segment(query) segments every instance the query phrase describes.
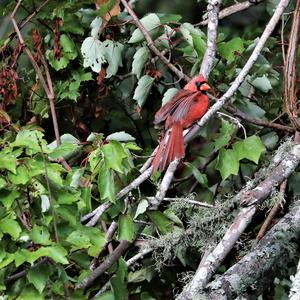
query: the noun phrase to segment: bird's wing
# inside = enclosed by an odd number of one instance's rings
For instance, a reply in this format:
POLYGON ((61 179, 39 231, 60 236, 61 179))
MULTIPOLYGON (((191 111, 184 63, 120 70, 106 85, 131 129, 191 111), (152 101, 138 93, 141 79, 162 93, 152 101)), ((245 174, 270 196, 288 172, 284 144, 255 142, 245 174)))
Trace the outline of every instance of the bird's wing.
POLYGON ((156 113, 155 116, 154 124, 158 124, 164 122, 171 115, 175 122, 179 120, 186 115, 189 109, 195 98, 199 93, 197 92, 186 90, 179 90, 175 95, 175 96, 156 113))

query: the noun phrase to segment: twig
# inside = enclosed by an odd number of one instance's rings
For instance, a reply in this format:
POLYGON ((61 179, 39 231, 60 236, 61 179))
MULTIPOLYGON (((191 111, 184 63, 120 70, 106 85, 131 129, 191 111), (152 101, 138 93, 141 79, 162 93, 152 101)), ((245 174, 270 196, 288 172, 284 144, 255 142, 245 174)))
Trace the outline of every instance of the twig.
MULTIPOLYGON (((198 201, 185 198, 170 198, 166 197, 162 200, 165 201, 172 202, 176 201, 180 201, 185 202, 189 204, 198 206, 203 207, 210 208, 214 208, 214 205, 209 204, 204 202, 200 202, 198 201)), ((157 198, 153 197, 147 197, 147 201, 148 199, 151 204, 152 204, 152 202, 156 201, 155 199, 157 198)))
MULTIPOLYGON (((297 248, 297 244, 300 234, 300 201, 298 201, 288 214, 281 219, 266 235, 258 244, 254 250, 245 256, 237 263, 228 270, 217 279, 208 284, 205 289, 207 292, 201 292, 197 295, 199 299, 216 299, 221 300, 230 299, 234 299, 238 296, 247 296, 246 291, 254 285, 259 294, 263 291, 264 287, 268 286, 268 283, 272 282, 274 277, 278 275, 278 268, 284 265, 291 260, 290 249, 293 245, 297 248), (240 295, 245 291, 245 294, 240 295)), ((300 298, 298 296, 295 300, 300 298)), ((255 296, 251 293, 252 297, 255 296)))
POLYGON ((209 0, 207 8, 208 14, 207 40, 207 46, 203 59, 200 70, 200 74, 202 74, 207 79, 213 67, 213 65, 215 58, 216 50, 216 46, 218 30, 218 23, 219 9, 222 2, 222 0, 209 0))
MULTIPOLYGON (((239 3, 237 3, 233 5, 228 7, 221 10, 219 14, 219 20, 220 20, 231 15, 247 9, 252 6, 260 3, 265 0, 257 0, 255 1, 246 1, 239 3)), ((205 20, 200 22, 194 25, 195 26, 206 26, 208 23, 208 19, 205 20)))
POLYGON ((268 177, 253 189, 249 191, 242 192, 237 196, 242 200, 252 200, 251 205, 242 209, 222 239, 208 257, 201 267, 197 269, 197 271, 191 282, 185 287, 182 293, 178 296, 177 300, 188 299, 192 299, 197 294, 200 289, 204 288, 211 278, 214 273, 231 250, 241 235, 250 223, 258 207, 268 196, 276 185, 279 184, 290 175, 299 163, 300 159, 300 144, 294 146, 284 159, 283 159, 268 177))
POLYGON ((92 285, 95 280, 100 276, 110 267, 117 261, 128 248, 131 244, 127 241, 124 240, 120 242, 120 243, 115 249, 112 254, 110 254, 100 266, 99 266, 88 276, 80 283, 79 282, 76 286, 77 289, 85 289, 91 285, 92 285))
POLYGON ((141 22, 131 7, 126 0, 120 0, 126 9, 133 19, 134 22, 143 34, 147 42, 148 46, 153 52, 155 55, 159 57, 162 62, 166 64, 169 68, 171 70, 180 78, 184 79, 184 80, 189 82, 190 78, 178 69, 171 63, 168 60, 155 46, 153 41, 150 35, 141 22))

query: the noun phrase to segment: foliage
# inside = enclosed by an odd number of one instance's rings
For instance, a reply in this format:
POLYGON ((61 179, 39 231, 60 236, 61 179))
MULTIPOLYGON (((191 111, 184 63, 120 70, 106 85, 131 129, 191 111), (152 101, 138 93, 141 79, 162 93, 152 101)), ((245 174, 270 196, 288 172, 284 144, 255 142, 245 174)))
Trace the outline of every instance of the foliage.
MULTIPOLYGON (((183 197, 179 200, 166 201, 156 210, 151 209, 151 200, 161 179, 161 174, 156 174, 121 200, 118 193, 138 176, 138 169, 155 147, 158 135, 152 124, 155 111, 171 99, 184 84, 151 52, 142 33, 117 1, 63 1, 52 0, 39 10, 22 32, 25 42, 43 73, 48 71, 52 81, 61 139, 61 145, 54 141, 52 118, 46 93, 22 48, 10 32, 4 32, 0 39, 0 217, 0 260, 1 292, 10 299, 90 299, 108 282, 110 290, 95 299, 168 299, 182 274, 195 269, 205 247, 216 243, 236 214, 238 200, 233 195, 244 186, 249 189, 252 183, 265 177, 275 165, 269 158, 285 136, 285 132, 241 121, 247 134, 236 125, 231 116, 225 120, 214 117, 191 143, 169 195, 183 197), (123 240, 136 243, 120 258, 86 291, 76 288, 109 254, 123 240), (139 252, 139 244, 154 247, 154 255, 142 259, 135 269, 125 262, 139 252), (81 218, 103 203, 110 205, 95 226, 91 227, 81 218), (214 209, 195 207, 184 199, 214 204, 214 209), (111 240, 107 240, 106 229, 116 221, 118 228, 111 240)), ((280 71, 282 61, 280 29, 270 39, 250 73, 229 103, 250 117, 271 121, 283 112, 282 83, 280 71)), ((140 19, 159 50, 169 55, 170 60, 190 76, 197 74, 206 49, 206 29, 192 24, 201 20, 185 20, 178 14, 163 11, 163 4, 160 13, 144 10, 140 19)), ((217 47, 217 58, 208 83, 213 87, 211 93, 217 97, 226 91, 249 57, 277 1, 270 1, 254 8, 258 16, 245 15, 250 21, 240 33, 230 25, 240 21, 240 16, 232 16, 220 26, 217 47)), ((16 16, 18 22, 34 12, 32 1, 24 0, 16 16)), ((295 172, 289 180, 288 189, 292 196, 299 195, 299 172, 295 172)), ((3 11, 3 16, 9 16, 16 5, 16 1, 10 1, 3 11)), ((206 3, 194 1, 194 7, 197 12, 206 10, 206 3)), ((290 146, 289 142, 280 147, 277 155, 282 155, 290 146)), ((284 115, 279 122, 290 125, 284 115)), ((224 7, 235 3, 224 0, 224 7)), ((38 8, 44 1, 35 1, 38 8)), ((136 3, 136 9, 141 10, 140 3, 136 3)), ((234 256, 230 258, 233 262, 239 258, 234 256)), ((289 22, 284 30, 288 34, 289 22)))

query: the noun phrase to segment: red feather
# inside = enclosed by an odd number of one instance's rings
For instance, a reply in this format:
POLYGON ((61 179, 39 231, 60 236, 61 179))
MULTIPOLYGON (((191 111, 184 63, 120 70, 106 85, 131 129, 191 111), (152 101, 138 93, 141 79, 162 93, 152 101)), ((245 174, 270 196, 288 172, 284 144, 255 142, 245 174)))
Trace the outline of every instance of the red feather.
POLYGON ((185 152, 183 134, 183 129, 190 127, 194 122, 200 119, 205 114, 209 107, 209 101, 208 97, 205 93, 209 88, 203 76, 199 75, 194 78, 185 86, 183 90, 178 91, 173 98, 158 111, 155 115, 154 124, 159 124, 165 122, 164 130, 165 130, 163 137, 152 163, 153 168, 152 170, 152 174, 158 170, 163 171, 170 163, 172 161, 176 159, 181 159, 185 156, 185 152))

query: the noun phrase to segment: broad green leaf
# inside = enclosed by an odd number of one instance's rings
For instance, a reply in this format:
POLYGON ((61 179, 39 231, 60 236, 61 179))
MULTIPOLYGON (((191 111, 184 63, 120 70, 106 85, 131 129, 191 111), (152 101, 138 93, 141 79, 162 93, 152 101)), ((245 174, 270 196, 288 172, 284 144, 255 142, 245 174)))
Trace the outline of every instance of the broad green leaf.
POLYGON ((114 173, 113 169, 108 168, 104 165, 99 169, 98 182, 98 189, 102 200, 108 200, 111 202, 115 203, 115 188, 114 177, 114 173))
POLYGON ((107 240, 104 233, 97 228, 87 227, 83 227, 83 229, 85 233, 89 238, 91 243, 91 245, 88 250, 88 254, 91 256, 96 257, 98 257, 101 252, 107 243, 107 240))
POLYGON ((60 145, 52 151, 49 155, 49 157, 53 159, 57 159, 63 157, 66 159, 67 159, 73 155, 79 147, 77 144, 69 143, 63 143, 60 145))
POLYGON ((239 100, 235 102, 235 104, 240 110, 249 115, 256 118, 263 118, 266 113, 263 109, 256 104, 250 101, 239 100))
POLYGON ((63 181, 62 174, 64 171, 63 167, 59 164, 55 163, 50 163, 52 164, 47 164, 47 170, 49 179, 58 185, 62 186, 63 185, 63 181))
POLYGON ((148 75, 145 75, 140 78, 140 79, 134 93, 133 99, 137 101, 138 105, 141 107, 143 106, 149 94, 154 81, 154 78, 148 75))
POLYGON ((279 140, 279 138, 276 132, 274 131, 273 131, 261 136, 261 138, 262 142, 267 149, 274 149, 277 144, 279 140))
POLYGON ((265 148, 260 138, 260 137, 254 135, 242 141, 235 143, 232 147, 236 154, 238 159, 240 160, 245 158, 252 161, 257 164, 261 155, 265 150, 265 148))
POLYGON ((43 140, 43 135, 44 134, 39 131, 35 130, 21 130, 17 135, 15 140, 11 145, 14 147, 22 147, 26 148, 26 153, 29 148, 31 153, 32 154, 41 152, 41 150, 40 143, 42 147, 42 148, 45 153, 47 153, 47 150, 45 146, 46 144, 45 140, 43 140))
POLYGON ((0 191, 0 197, 2 205, 7 209, 11 208, 12 205, 16 198, 17 199, 20 195, 20 193, 15 189, 12 191, 8 191, 6 190, 0 191))
POLYGON ((232 124, 229 122, 223 119, 221 119, 221 125, 220 132, 217 134, 216 135, 214 139, 215 147, 216 150, 220 149, 224 146, 228 145, 229 141, 230 141, 235 130, 232 124))
POLYGON ((118 232, 118 239, 119 241, 126 240, 130 242, 133 242, 135 235, 135 230, 133 220, 131 216, 126 214, 127 215, 122 215, 119 217, 118 232))
POLYGON ((127 275, 127 266, 125 261, 121 258, 118 262, 118 268, 116 273, 110 280, 111 285, 115 298, 115 300, 124 300, 128 299, 128 293, 127 286, 125 282, 125 279, 127 275))
POLYGON ((59 204, 63 204, 70 205, 75 202, 77 202, 80 198, 80 191, 76 192, 60 191, 57 195, 56 197, 59 204))
POLYGON ((164 93, 162 101, 162 106, 163 106, 171 100, 175 95, 178 91, 178 89, 176 88, 170 88, 164 93))
POLYGON ((192 38, 195 51, 196 50, 198 58, 203 58, 206 48, 206 43, 200 35, 192 34, 192 38))
POLYGON ((8 176, 12 183, 16 185, 20 185, 20 184, 24 185, 28 183, 30 179, 30 177, 27 168, 23 166, 18 166, 16 172, 16 174, 8 173, 8 176))
POLYGON ((30 236, 33 241, 37 244, 46 245, 50 245, 52 242, 50 238, 50 234, 46 226, 39 226, 35 224, 30 233, 30 236))
POLYGON ((182 18, 182 16, 177 14, 167 14, 157 13, 158 18, 159 17, 161 24, 171 23, 175 22, 179 22, 182 18))
POLYGON ((78 55, 75 43, 73 41, 67 34, 62 34, 60 38, 60 43, 62 47, 63 51, 63 55, 67 57, 70 60, 74 60, 77 56, 78 55))
POLYGON ((43 294, 39 294, 34 287, 28 286, 23 289, 21 293, 16 299, 17 300, 43 300, 45 299, 43 294))
POLYGON ((111 141, 112 140, 120 142, 135 141, 135 138, 129 134, 124 131, 119 131, 121 132, 116 132, 107 136, 106 139, 107 141, 111 141))
POLYGON ((265 93, 269 92, 272 88, 271 84, 268 78, 265 75, 261 77, 258 77, 251 82, 253 86, 260 90, 261 91, 265 93))
POLYGON ((225 43, 225 42, 220 43, 219 48, 219 52, 222 58, 226 59, 229 62, 233 62, 237 54, 238 55, 239 55, 243 53, 245 49, 244 46, 244 41, 239 37, 235 37, 237 38, 234 38, 228 42, 225 43))
POLYGON ((68 253, 62 246, 56 245, 57 246, 52 246, 48 247, 40 248, 36 251, 39 251, 40 250, 43 255, 53 259, 55 262, 63 264, 68 264, 68 261, 66 257, 68 254, 68 253))
POLYGON ((43 264, 31 268, 28 273, 27 275, 28 281, 34 285, 34 286, 38 291, 41 294, 45 287, 50 276, 52 272, 51 266, 47 264, 43 264))
POLYGON ((70 243, 75 246, 79 249, 82 249, 90 247, 90 240, 83 230, 75 230, 77 231, 74 231, 67 237, 66 241, 70 243))
POLYGON ((0 177, 0 190, 7 186, 7 182, 6 181, 4 178, 0 177))
POLYGON ((232 149, 226 150, 223 148, 221 148, 217 159, 217 163, 215 168, 220 171, 222 178, 223 181, 231 175, 236 175, 238 174, 239 166, 239 159, 237 153, 233 150, 232 149))
POLYGON ((171 231, 171 230, 173 226, 173 222, 162 213, 163 212, 157 211, 148 211, 147 214, 150 219, 154 224, 158 230, 160 234, 166 234, 171 231))
POLYGON ((183 227, 183 223, 182 222, 179 218, 171 208, 167 209, 162 213, 166 216, 177 225, 181 227, 183 227))
MULTIPOLYGON (((158 31, 158 27, 160 26, 160 20, 156 14, 152 13, 151 13, 144 17, 140 20, 142 24, 143 24, 145 28, 150 34, 151 35, 156 35, 158 31)), ((128 43, 136 43, 141 41, 144 40, 144 36, 140 29, 136 29, 132 34, 132 35, 128 43)))
POLYGON ((81 48, 81 52, 83 56, 84 60, 83 65, 85 68, 90 67, 94 72, 99 73, 102 67, 102 64, 106 62, 105 55, 104 57, 105 51, 102 42, 101 42, 95 37, 87 37, 83 42, 81 48))
POLYGON ((4 268, 13 262, 15 258, 15 254, 11 253, 7 253, 5 258, 1 261, 0 266, 0 270, 4 268))
POLYGON ((186 166, 191 170, 193 174, 196 179, 202 186, 207 187, 208 183, 207 177, 206 174, 202 174, 193 164, 189 163, 185 163, 186 166))
POLYGON ((129 272, 128 277, 128 282, 131 283, 137 283, 147 280, 149 283, 155 274, 154 268, 151 266, 147 266, 149 267, 142 267, 141 269, 131 272, 129 272))
POLYGON ((107 0, 107 2, 101 5, 99 9, 97 10, 97 14, 99 17, 103 17, 104 16, 113 9, 114 5, 115 6, 117 2, 117 0, 107 0))
POLYGON ((134 218, 135 219, 140 215, 144 213, 147 209, 149 206, 149 204, 147 200, 146 199, 142 199, 139 203, 136 210, 134 218))
POLYGON ((150 57, 150 52, 148 48, 149 47, 144 46, 144 47, 139 48, 136 52, 133 58, 132 67, 132 73, 137 75, 138 80, 139 79, 141 75, 141 73, 143 69, 145 64, 150 57))
MULTIPOLYGON (((184 38, 190 46, 194 47, 193 39, 192 35, 194 35, 198 36, 202 38, 205 38, 205 34, 198 28, 195 28, 192 24, 188 23, 184 23, 180 26, 180 30, 184 38)), ((192 53, 194 50, 193 48, 189 48, 192 49, 192 53)))
POLYGON ((106 168, 115 170, 116 171, 121 173, 123 172, 122 161, 122 160, 128 156, 123 147, 120 143, 112 139, 109 143, 102 146, 101 151, 103 155, 105 163, 106 168))
POLYGON ((8 234, 15 240, 17 239, 22 231, 22 230, 19 224, 14 220, 8 217, 7 217, 0 220, 0 231, 4 233, 4 234, 8 234))
POLYGON ((104 51, 104 55, 108 63, 108 67, 106 70, 106 78, 109 78, 117 73, 118 69, 118 68, 122 66, 122 52, 124 48, 124 45, 118 42, 115 42, 111 40, 105 40, 102 45, 103 45, 104 51))
POLYGON ((57 71, 64 69, 67 67, 70 61, 66 55, 63 56, 58 59, 54 57, 54 54, 52 50, 48 49, 46 52, 46 55, 47 59, 52 67, 57 71))
POLYGON ((17 160, 15 156, 11 154, 3 153, 0 152, 0 169, 5 169, 13 173, 14 174, 16 174, 16 168, 17 160))

